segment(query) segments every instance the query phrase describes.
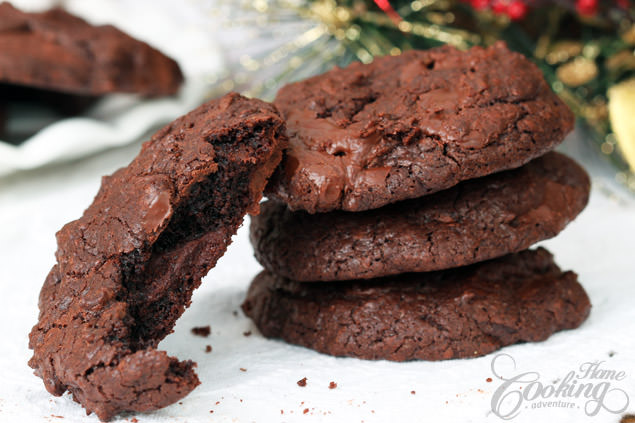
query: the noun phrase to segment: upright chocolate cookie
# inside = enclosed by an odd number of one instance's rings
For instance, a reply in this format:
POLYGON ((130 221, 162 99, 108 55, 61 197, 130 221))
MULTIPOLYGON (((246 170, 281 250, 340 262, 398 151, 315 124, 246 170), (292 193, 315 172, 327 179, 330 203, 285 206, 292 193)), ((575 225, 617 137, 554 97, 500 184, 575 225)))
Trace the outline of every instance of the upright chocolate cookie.
POLYGON ((272 105, 232 94, 203 105, 168 125, 153 136, 130 165, 103 179, 101 188, 94 201, 81 218, 64 226, 58 234, 57 263, 48 275, 41 292, 39 321, 30 334, 30 346, 35 352, 29 363, 51 394, 60 395, 67 390, 90 412, 95 412, 101 420, 108 420, 121 411, 147 411, 161 408, 182 398, 199 384, 192 361, 180 361, 155 348, 160 340, 170 333, 176 320, 189 304, 192 292, 223 253, 247 212, 256 212, 266 180, 281 159, 284 142, 284 124, 272 105))
POLYGON ((55 9, 41 13, 24 13, 7 2, 0 4, 0 82, 86 95, 100 95, 113 92, 127 92, 150 96, 168 95, 176 93, 183 80, 183 76, 176 62, 146 44, 131 37, 112 26, 93 26, 83 20, 60 9, 55 9))
POLYGON ((277 338, 331 355, 399 361, 418 359, 429 360, 476 357, 520 341, 543 341, 556 331, 578 327, 590 312, 590 301, 573 272, 561 272, 545 249, 532 250, 465 267, 436 272, 407 274, 374 280, 317 284, 294 282, 265 271, 259 274, 252 283, 243 306, 244 312, 252 318, 264 336, 277 338))
POLYGON ((288 204, 291 210, 305 210, 311 213, 335 210, 362 211, 410 198, 415 198, 451 187, 461 181, 520 166, 552 149, 573 128, 574 116, 550 89, 538 68, 522 55, 509 51, 503 43, 485 49, 476 47, 464 53, 448 46, 424 51, 408 51, 399 56, 379 58, 367 65, 355 63, 344 69, 335 69, 319 76, 285 86, 279 91, 275 103, 286 119, 290 144, 290 148, 280 170, 272 179, 268 193, 288 204))
POLYGON ((305 212, 291 212, 283 203, 268 201, 262 205, 262 213, 252 218, 250 235, 257 259, 267 270, 296 281, 329 281, 371 278, 408 272, 431 271, 466 265, 526 249, 537 242, 557 235, 587 204, 590 186, 589 178, 585 171, 572 160, 552 151, 520 168, 464 182, 452 188, 432 195, 393 204, 377 209, 356 213, 338 211, 312 215, 305 212))

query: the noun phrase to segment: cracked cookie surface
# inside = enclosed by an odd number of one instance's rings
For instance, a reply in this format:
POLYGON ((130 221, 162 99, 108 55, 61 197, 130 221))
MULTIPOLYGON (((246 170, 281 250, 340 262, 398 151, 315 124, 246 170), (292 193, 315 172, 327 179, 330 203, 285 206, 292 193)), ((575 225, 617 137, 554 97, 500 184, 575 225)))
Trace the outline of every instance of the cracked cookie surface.
POLYGON ((302 211, 290 212, 284 203, 269 201, 261 205, 262 213, 251 220, 250 237, 257 259, 267 270, 296 281, 330 281, 372 278, 408 272, 432 271, 470 264, 526 249, 535 243, 556 235, 581 212, 588 202, 590 183, 587 173, 572 160, 558 153, 550 152, 519 168, 463 182, 447 190, 430 195, 385 206, 381 208, 356 213, 337 211, 312 215, 302 211))
POLYGON ((509 51, 504 44, 498 43, 486 49, 477 47, 463 53, 449 46, 423 51, 408 51, 399 56, 379 58, 367 65, 358 63, 283 87, 274 102, 286 120, 290 146, 285 159, 268 188, 268 194, 288 204, 290 210, 304 210, 312 213, 336 210, 360 211, 411 198, 415 198, 451 187, 461 181, 520 166, 552 149, 573 127, 574 115, 550 89, 539 69, 522 55, 509 51))
POLYGON ((163 128, 144 144, 138 156, 127 166, 104 178, 98 194, 80 219, 66 224, 57 234, 57 263, 50 272, 40 293, 38 322, 30 333, 30 346, 35 352, 29 364, 42 379, 48 391, 58 396, 67 391, 90 412, 95 412, 100 419, 106 420, 123 411, 150 411, 169 405, 186 395, 199 384, 192 361, 181 361, 156 349, 158 342, 171 332, 175 322, 189 304, 192 292, 224 252, 247 212, 256 212, 267 179, 279 162, 286 143, 283 121, 273 106, 232 93, 205 104, 163 128))
POLYGON ((573 272, 561 272, 548 251, 539 248, 460 268, 435 272, 406 274, 373 280, 314 284, 292 281, 265 271, 255 277, 242 308, 266 337, 277 338, 335 356, 347 356, 375 360, 381 359, 403 361, 416 359, 433 360, 476 357, 517 342, 545 340, 556 331, 578 327, 587 317, 591 306, 587 295, 573 272))
POLYGON ((150 96, 168 95, 175 94, 183 81, 183 76, 176 62, 145 43, 135 39, 110 25, 94 26, 80 18, 60 9, 54 9, 39 13, 24 13, 5 1, 0 7, 0 82, 84 95, 96 96, 114 92, 127 92, 150 96))

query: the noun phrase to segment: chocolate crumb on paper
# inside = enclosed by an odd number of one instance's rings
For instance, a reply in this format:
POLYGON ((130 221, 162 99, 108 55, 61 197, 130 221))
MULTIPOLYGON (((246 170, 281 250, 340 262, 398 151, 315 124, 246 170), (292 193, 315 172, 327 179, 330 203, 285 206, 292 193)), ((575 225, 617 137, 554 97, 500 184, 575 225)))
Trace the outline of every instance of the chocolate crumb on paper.
POLYGON ((330 389, 334 389, 337 388, 337 383, 336 383, 332 381, 329 384, 328 388, 330 389))
POLYGON ((307 378, 305 377, 297 381, 297 385, 301 387, 305 387, 307 384, 307 378))
POLYGON ((211 353, 212 351, 212 346, 210 345, 206 345, 205 350, 206 353, 211 353))
POLYGON ((620 420, 620 423, 635 423, 635 415, 633 414, 626 414, 625 416, 624 414, 620 420))
POLYGON ((252 335, 252 332, 250 331, 245 331, 244 333, 243 331, 243 336, 248 337, 252 335))
POLYGON ((194 327, 191 329, 191 333, 197 336, 206 337, 208 337, 211 333, 211 328, 208 324, 207 326, 194 327))

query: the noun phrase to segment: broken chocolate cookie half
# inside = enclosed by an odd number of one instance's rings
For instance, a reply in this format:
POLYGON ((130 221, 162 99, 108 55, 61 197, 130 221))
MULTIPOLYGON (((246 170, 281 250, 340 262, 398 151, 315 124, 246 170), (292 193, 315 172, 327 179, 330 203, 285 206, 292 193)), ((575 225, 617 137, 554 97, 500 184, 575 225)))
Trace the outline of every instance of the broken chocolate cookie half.
POLYGON ((163 128, 144 144, 140 153, 129 165, 104 178, 99 192, 82 217, 64 226, 57 234, 57 263, 46 278, 39 300, 40 318, 30 334, 30 347, 35 352, 29 364, 42 379, 48 391, 57 396, 69 391, 75 400, 104 421, 123 411, 150 411, 166 406, 185 396, 199 384, 192 361, 181 361, 156 349, 158 342, 171 332, 175 322, 189 304, 192 292, 226 249, 246 213, 256 212, 266 181, 280 161, 285 143, 284 124, 273 105, 229 93, 221 99, 210 101, 163 128))

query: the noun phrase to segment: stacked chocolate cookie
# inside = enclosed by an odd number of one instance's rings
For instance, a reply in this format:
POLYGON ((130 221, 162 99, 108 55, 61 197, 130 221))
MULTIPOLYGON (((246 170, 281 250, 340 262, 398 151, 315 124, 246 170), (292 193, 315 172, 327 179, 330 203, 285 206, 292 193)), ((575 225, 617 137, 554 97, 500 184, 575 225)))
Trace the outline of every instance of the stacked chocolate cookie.
POLYGON ((489 48, 474 48, 464 53, 448 47, 381 58, 368 65, 356 64, 281 88, 275 104, 286 119, 290 148, 268 189, 271 200, 261 205, 261 214, 251 219, 251 238, 257 259, 266 269, 254 279, 243 308, 266 337, 278 337, 328 354, 374 359, 404 360, 417 359, 435 360, 483 355, 514 342, 544 340, 555 331, 578 327, 590 312, 589 299, 572 272, 561 272, 546 249, 526 250, 534 243, 557 235, 586 205, 589 192, 589 177, 573 160, 551 151, 573 127, 573 115, 549 88, 536 66, 499 43, 489 48))

